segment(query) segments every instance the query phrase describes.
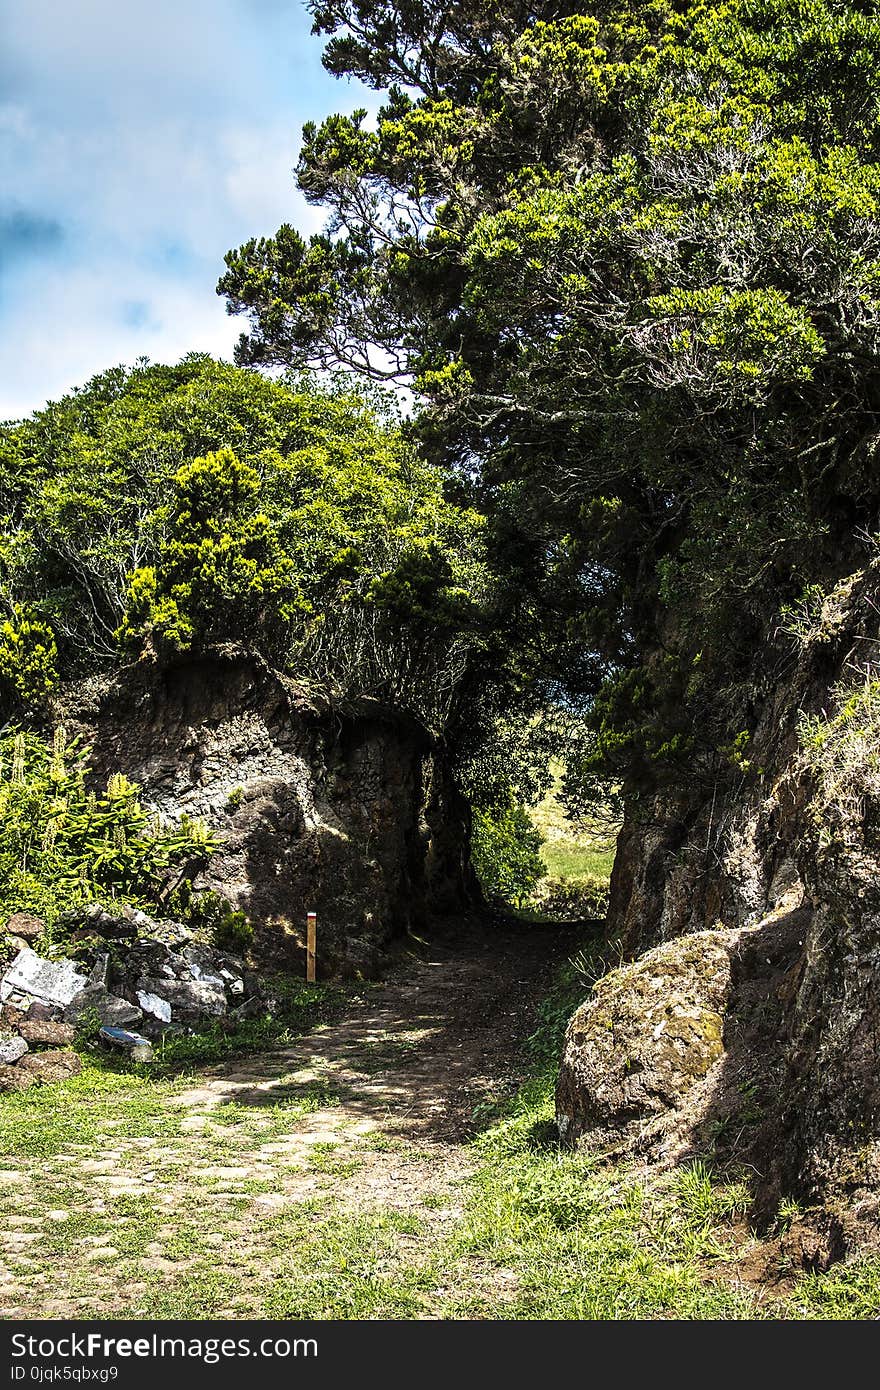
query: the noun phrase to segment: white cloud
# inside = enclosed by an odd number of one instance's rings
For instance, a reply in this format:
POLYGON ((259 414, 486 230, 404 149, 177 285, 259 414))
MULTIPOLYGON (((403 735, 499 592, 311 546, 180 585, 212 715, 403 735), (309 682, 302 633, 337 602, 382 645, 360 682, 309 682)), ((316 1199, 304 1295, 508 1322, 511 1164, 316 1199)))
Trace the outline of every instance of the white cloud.
POLYGON ((0 341, 0 419, 21 418, 47 399, 54 399, 99 372, 120 362, 131 363, 143 355, 155 361, 175 361, 187 351, 199 350, 230 359, 242 322, 229 317, 210 286, 178 282, 147 272, 127 277, 123 293, 109 290, 107 269, 80 269, 69 276, 62 267, 27 271, 19 281, 18 292, 36 305, 36 313, 16 312, 16 334, 5 333, 0 341))
POLYGON ((302 6, 276 0, 152 0, 6 0, 0 20, 0 216, 15 217, 15 225, 59 226, 59 234, 0 274, 0 418, 25 413, 105 367, 143 355, 171 361, 190 348, 229 356, 244 323, 228 317, 214 290, 226 250, 253 235, 269 234, 284 220, 309 233, 324 219, 296 193, 292 175, 302 122, 330 111, 365 104, 357 89, 336 83, 320 68, 320 41, 309 38, 309 21, 302 6))

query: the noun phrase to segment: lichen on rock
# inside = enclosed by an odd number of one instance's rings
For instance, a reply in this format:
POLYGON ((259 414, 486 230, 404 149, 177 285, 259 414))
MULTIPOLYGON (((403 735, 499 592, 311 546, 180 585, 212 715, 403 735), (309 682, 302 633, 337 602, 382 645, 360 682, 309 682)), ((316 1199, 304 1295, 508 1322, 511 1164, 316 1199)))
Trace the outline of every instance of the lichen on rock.
POLYGON ((730 941, 737 934, 702 932, 663 944, 633 964, 621 966, 598 981, 587 1001, 578 1009, 569 1024, 557 1087, 557 1113, 560 1135, 568 1142, 582 1141, 615 1149, 637 1146, 644 1138, 646 1125, 652 1125, 656 1137, 658 1122, 678 1114, 723 1055, 723 1015, 731 978, 730 941))

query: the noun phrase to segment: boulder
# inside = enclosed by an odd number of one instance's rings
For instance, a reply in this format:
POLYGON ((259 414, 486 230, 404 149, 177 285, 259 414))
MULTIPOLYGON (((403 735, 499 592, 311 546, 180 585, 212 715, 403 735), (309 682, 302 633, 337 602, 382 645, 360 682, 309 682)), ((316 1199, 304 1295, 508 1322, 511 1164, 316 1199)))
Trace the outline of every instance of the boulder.
POLYGON ((18 1025, 18 1030, 22 1038, 31 1046, 38 1045, 62 1048, 72 1043, 75 1037, 75 1028, 69 1023, 23 1018, 18 1025))
POLYGON ((50 1005, 38 1000, 30 999, 23 999, 21 1007, 17 1007, 18 1017, 34 1021, 56 1021, 61 1018, 62 1010, 59 1005, 50 1005))
POLYGON ((277 1001, 266 1001, 255 995, 247 999, 230 1010, 230 1019, 234 1021, 240 1021, 261 1016, 267 1012, 275 1012, 277 1008, 277 1001), (274 1002, 275 1008, 271 1007, 274 1002))
POLYGON ((21 1059, 16 1068, 17 1071, 24 1071, 40 1082, 55 1082, 64 1080, 79 1073, 82 1066, 81 1060, 77 1053, 71 1050, 53 1050, 40 1053, 30 1053, 21 1059))
POLYGON ((28 947, 18 953, 0 981, 0 1001, 14 1000, 18 998, 38 1001, 48 1005, 64 1008, 77 996, 87 983, 87 977, 78 970, 75 963, 69 960, 51 961, 40 956, 28 947))
POLYGON ((10 934, 27 942, 35 940, 45 931, 45 923, 41 918, 29 913, 20 912, 10 916, 6 923, 5 930, 10 934))
POLYGON ((137 990, 137 997, 138 1003, 144 1014, 150 1016, 161 1023, 170 1023, 172 1018, 171 1004, 167 999, 144 990, 137 990))
POLYGON ((169 979, 144 977, 139 982, 139 994, 147 994, 163 1001, 170 1007, 170 1022, 193 1022, 203 1017, 221 1017, 227 1012, 227 1001, 223 979, 206 977, 200 979, 188 978, 169 979))
POLYGON ((110 993, 103 985, 89 985, 80 992, 64 1010, 64 1019, 66 1023, 77 1025, 93 1013, 102 1025, 116 1027, 124 1027, 129 1024, 141 1022, 143 1016, 140 1008, 121 997, 110 993))
POLYGON ((38 1083, 39 1077, 32 1071, 20 1065, 8 1065, 0 1064, 0 1093, 21 1091, 25 1090, 38 1083))
POLYGON ((556 1094, 557 1120, 561 1139, 567 1143, 580 1142, 616 1152, 643 1147, 650 1141, 662 1150, 666 1136, 700 1118, 702 1100, 712 1092, 712 1073, 724 1055, 724 1012, 731 981, 731 951, 739 932, 699 932, 662 944, 632 964, 618 968, 599 980, 568 1026, 556 1094))
POLYGON ((14 1064, 28 1052, 28 1043, 23 1037, 7 1032, 0 1032, 0 1064, 10 1066, 14 1064))
POLYGON ((84 936, 95 935, 110 939, 133 939, 138 933, 137 921, 131 919, 136 915, 132 910, 124 908, 117 912, 110 912, 99 903, 90 903, 83 906, 72 909, 59 917, 58 926, 62 931, 75 933, 84 936))
POLYGON ((99 1033, 99 1039, 106 1046, 123 1052, 133 1061, 145 1062, 152 1059, 152 1046, 149 1040, 141 1035, 121 1028, 109 1027, 102 1027, 99 1033))

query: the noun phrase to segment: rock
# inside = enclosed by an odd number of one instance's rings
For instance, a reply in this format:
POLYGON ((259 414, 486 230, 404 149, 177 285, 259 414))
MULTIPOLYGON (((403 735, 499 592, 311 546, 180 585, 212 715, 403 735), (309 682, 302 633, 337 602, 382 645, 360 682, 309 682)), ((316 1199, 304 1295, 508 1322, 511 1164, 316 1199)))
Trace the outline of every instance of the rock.
POLYGON ((229 1017, 236 1021, 263 1016, 264 1013, 273 1011, 268 1003, 257 996, 253 996, 231 1009, 229 1017))
POLYGON ((0 1064, 10 1066, 14 1064, 28 1052, 28 1043, 23 1037, 8 1033, 0 1033, 0 1064))
POLYGON ((64 1019, 66 1023, 78 1024, 93 1011, 102 1025, 112 1027, 124 1027, 129 1024, 141 1022, 143 1015, 139 1008, 123 998, 109 993, 103 985, 90 985, 79 993, 64 1011, 64 1019))
POLYGON ((0 1092, 12 1092, 25 1090, 38 1083, 39 1077, 31 1071, 20 1065, 11 1066, 7 1065, 0 1065, 0 1092))
MULTIPOLYGON (((113 952, 100 951, 88 976, 80 973, 73 961, 50 962, 39 957, 28 948, 18 954, 0 986, 5 993, 8 1025, 16 1029, 23 1012, 13 1010, 13 1004, 25 1005, 29 1020, 50 1025, 60 1018, 59 1031, 37 1029, 31 1036, 44 1042, 69 1042, 72 1028, 93 1014, 101 1027, 125 1030, 141 1024, 154 1035, 171 1023, 197 1024, 199 1020, 223 1018, 231 1004, 240 1006, 253 999, 256 1014, 263 1009, 256 980, 238 959, 192 939, 189 933, 172 923, 157 924, 144 913, 122 908, 117 919, 132 927, 163 931, 167 940, 116 935, 113 952), (176 942, 179 949, 172 949, 168 941, 176 942)), ((94 904, 76 916, 104 926, 109 936, 111 915, 94 904)))
POLYGON ((69 960, 51 961, 39 956, 29 948, 24 948, 15 958, 0 981, 0 1000, 5 1001, 15 997, 31 998, 46 1004, 63 1007, 68 1005, 86 984, 86 977, 77 970, 75 963, 69 960))
MULTIPOLYGON (((90 743, 95 778, 120 770, 141 785, 144 804, 168 817, 199 816, 219 832, 217 849, 193 866, 195 891, 215 891, 254 925, 256 952, 280 964, 303 969, 305 911, 318 910, 320 965, 325 974, 343 958, 347 941, 365 937, 383 949, 391 938, 435 912, 459 912, 476 897, 468 853, 468 809, 457 789, 443 746, 413 716, 371 700, 344 710, 276 672, 247 650, 225 646, 164 663, 141 663, 98 688, 89 683, 69 692, 65 714, 69 728, 90 743)), ((351 973, 375 972, 380 954, 370 945, 362 959, 349 956, 351 973)), ((155 929, 138 926, 140 937, 155 929)), ((177 872, 165 884, 172 891, 177 872)))
POLYGON ((151 1060, 153 1055, 151 1043, 144 1036, 120 1028, 110 1027, 102 1027, 99 1033, 100 1040, 107 1046, 125 1052, 131 1060, 143 1062, 151 1060))
POLYGON ((109 992, 110 984, 110 958, 108 953, 100 953, 97 957, 88 978, 86 988, 100 988, 109 992))
POLYGON ((45 923, 41 918, 29 913, 15 913, 7 919, 5 930, 15 937, 22 939, 26 942, 35 940, 45 931, 45 923))
POLYGON ((60 1006, 47 1004, 37 1000, 26 1001, 26 1007, 22 1013, 28 1020, 51 1021, 60 1019, 62 1011, 60 1006))
POLYGON ((55 1047, 64 1047, 72 1043, 75 1037, 75 1028, 67 1023, 27 1018, 22 1020, 18 1026, 21 1037, 31 1045, 45 1045, 55 1047))
POLYGON ((349 940, 340 952, 336 962, 336 968, 344 979, 357 980, 372 978, 379 974, 380 949, 378 941, 366 938, 349 940))
POLYGON ((132 920, 132 910, 123 909, 118 912, 110 912, 99 903, 90 903, 84 906, 72 909, 61 916, 58 923, 61 930, 79 934, 96 935, 110 939, 134 938, 138 933, 137 921, 132 920))
POLYGON ((218 972, 221 968, 216 952, 207 946, 193 942, 184 947, 179 953, 180 958, 186 963, 192 976, 197 980, 204 978, 222 982, 218 972))
POLYGON ((36 1080, 47 1083, 61 1081, 78 1074, 83 1065, 78 1054, 71 1050, 53 1050, 40 1053, 30 1053, 19 1062, 16 1070, 24 1070, 36 1080))
POLYGON ((172 1016, 171 1004, 168 1000, 143 990, 138 990, 137 995, 138 1003, 143 1012, 150 1015, 161 1022, 170 1023, 172 1016))
POLYGON ((738 939, 738 932, 702 932, 679 938, 655 948, 634 963, 620 967, 598 981, 586 1002, 576 1011, 567 1030, 556 1095, 557 1120, 561 1139, 568 1144, 578 1141, 617 1152, 648 1143, 648 1136, 663 1135, 681 1120, 686 1128, 701 1117, 699 1098, 713 1089, 703 1083, 724 1054, 723 1015, 731 981, 731 948, 738 939))
POLYGON ((191 1022, 205 1016, 212 1017, 222 1017, 227 1011, 226 993, 222 980, 205 977, 201 979, 148 978, 140 980, 140 988, 142 992, 158 996, 170 1005, 171 1019, 175 1022, 191 1022))

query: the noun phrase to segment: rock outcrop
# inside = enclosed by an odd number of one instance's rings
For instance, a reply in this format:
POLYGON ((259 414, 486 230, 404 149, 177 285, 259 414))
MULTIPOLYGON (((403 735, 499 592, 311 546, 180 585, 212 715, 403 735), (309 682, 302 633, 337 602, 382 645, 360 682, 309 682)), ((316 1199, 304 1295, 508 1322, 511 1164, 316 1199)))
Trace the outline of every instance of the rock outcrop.
POLYGON ((558 1119, 567 1139, 660 1162, 695 1153, 749 1173, 759 1216, 769 1219, 784 1197, 810 1209, 824 1233, 819 1264, 859 1245, 880 1244, 880 772, 880 700, 874 718, 872 661, 880 640, 880 573, 876 564, 841 581, 796 645, 776 633, 760 655, 748 684, 754 713, 747 765, 720 771, 715 781, 634 804, 622 831, 612 883, 610 927, 634 962, 600 981, 569 1026, 558 1092, 558 1119))
POLYGON ((376 970, 381 950, 394 934, 423 921, 428 911, 450 912, 466 906, 472 890, 467 841, 467 809, 454 787, 441 747, 416 720, 369 701, 341 709, 236 648, 163 666, 143 660, 111 681, 78 687, 69 697, 64 721, 92 744, 96 777, 119 771, 141 784, 144 803, 172 819, 184 814, 203 819, 220 838, 220 847, 197 870, 195 889, 216 891, 245 914, 256 929, 256 954, 301 967, 306 912, 317 911, 319 969, 367 976, 376 970))

